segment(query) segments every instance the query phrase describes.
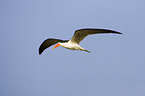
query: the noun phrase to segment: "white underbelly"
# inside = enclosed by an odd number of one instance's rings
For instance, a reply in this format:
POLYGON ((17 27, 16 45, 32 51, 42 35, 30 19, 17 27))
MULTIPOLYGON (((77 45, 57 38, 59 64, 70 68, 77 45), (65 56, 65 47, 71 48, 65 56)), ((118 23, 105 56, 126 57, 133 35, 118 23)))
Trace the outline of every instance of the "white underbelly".
POLYGON ((75 50, 79 50, 83 49, 81 46, 76 43, 73 43, 68 42, 64 43, 60 43, 61 46, 68 49, 75 50))

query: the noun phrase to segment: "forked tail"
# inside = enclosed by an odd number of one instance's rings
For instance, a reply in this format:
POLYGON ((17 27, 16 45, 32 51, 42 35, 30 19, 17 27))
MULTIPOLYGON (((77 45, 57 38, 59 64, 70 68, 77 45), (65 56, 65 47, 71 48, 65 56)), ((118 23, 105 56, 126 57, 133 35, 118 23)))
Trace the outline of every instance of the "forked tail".
POLYGON ((91 52, 87 50, 81 50, 83 51, 87 51, 85 52, 91 53, 91 52))

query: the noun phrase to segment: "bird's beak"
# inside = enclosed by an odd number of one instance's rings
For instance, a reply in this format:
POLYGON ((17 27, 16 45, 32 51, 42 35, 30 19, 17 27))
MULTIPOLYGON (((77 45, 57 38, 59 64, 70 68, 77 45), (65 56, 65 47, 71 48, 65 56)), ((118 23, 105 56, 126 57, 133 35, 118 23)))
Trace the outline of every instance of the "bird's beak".
POLYGON ((59 42, 58 44, 53 47, 52 50, 55 48, 60 46, 59 42))

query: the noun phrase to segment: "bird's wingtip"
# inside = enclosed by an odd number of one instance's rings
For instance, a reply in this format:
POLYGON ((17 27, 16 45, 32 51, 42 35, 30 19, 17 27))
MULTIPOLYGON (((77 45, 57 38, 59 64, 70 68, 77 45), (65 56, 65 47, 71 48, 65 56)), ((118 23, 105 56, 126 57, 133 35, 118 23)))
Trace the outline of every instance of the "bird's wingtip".
POLYGON ((42 50, 41 51, 39 47, 39 55, 41 55, 43 51, 42 50))
POLYGON ((40 55, 41 55, 40 51, 39 54, 40 55))
POLYGON ((118 33, 118 34, 122 34, 123 36, 123 33, 119 32, 118 33))

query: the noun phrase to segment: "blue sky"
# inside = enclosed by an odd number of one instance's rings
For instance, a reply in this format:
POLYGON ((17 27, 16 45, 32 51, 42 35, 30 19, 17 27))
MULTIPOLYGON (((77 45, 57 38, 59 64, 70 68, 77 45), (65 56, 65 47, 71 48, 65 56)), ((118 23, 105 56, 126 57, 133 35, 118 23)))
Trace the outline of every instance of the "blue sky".
POLYGON ((1 0, 0 3, 0 41, 1 46, 0 55, 0 96, 145 96, 145 33, 145 1, 143 0, 70 0, 1 0), (51 37, 62 39, 70 39, 74 33, 74 31, 80 28, 89 28, 104 28, 116 30, 121 32, 125 35, 108 34, 88 36, 79 44, 84 48, 92 52, 89 53, 77 51, 73 51, 60 47, 53 50, 50 48, 44 51, 42 55, 38 55, 38 49, 41 43, 46 39, 51 37))

